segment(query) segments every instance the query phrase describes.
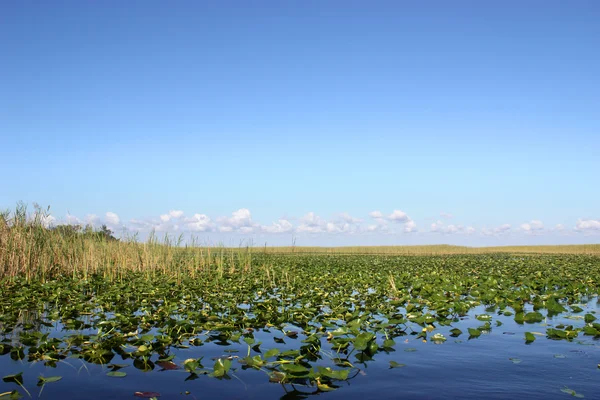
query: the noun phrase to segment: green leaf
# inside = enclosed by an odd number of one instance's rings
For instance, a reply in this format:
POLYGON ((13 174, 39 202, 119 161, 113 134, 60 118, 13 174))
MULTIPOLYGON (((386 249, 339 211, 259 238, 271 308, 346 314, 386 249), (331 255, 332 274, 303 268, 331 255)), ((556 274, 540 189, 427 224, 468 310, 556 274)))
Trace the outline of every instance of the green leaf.
POLYGON ((391 361, 389 362, 390 366, 390 370, 392 368, 401 368, 406 366, 406 364, 398 363, 395 361, 391 361))
POLYGON ((473 328, 468 328, 468 330, 470 337, 476 338, 480 336, 481 335, 481 331, 477 329, 473 328))
POLYGON ((269 350, 264 354, 265 359, 268 358, 276 356, 279 354, 280 354, 280 350, 276 348, 274 348, 269 350))
POLYGON ((359 351, 363 351, 367 349, 369 342, 373 340, 375 336, 372 333, 368 332, 363 332, 358 335, 354 341, 354 345, 355 349, 359 351))
POLYGON ((0 393, 0 398, 6 398, 10 400, 18 400, 22 398, 23 396, 16 390, 14 390, 10 392, 0 393))
POLYGON ((530 332, 525 332, 525 338, 526 342, 530 343, 531 342, 535 341, 536 339, 535 335, 530 332))
POLYGON ((596 317, 593 315, 589 313, 586 313, 584 317, 584 321, 587 323, 591 323, 596 320, 596 317))
POLYGON ((39 382, 44 384, 49 383, 56 382, 62 379, 62 377, 60 376, 55 376, 45 377, 41 376, 38 378, 39 382))
POLYGON ((307 368, 301 365, 297 364, 283 364, 282 363, 281 368, 284 372, 296 375, 297 374, 305 374, 311 371, 307 368))
POLYGON ((544 318, 542 314, 538 312, 529 312, 524 315, 524 321, 529 323, 542 322, 544 318))
POLYGON ((561 389, 561 392, 565 393, 578 398, 584 398, 584 395, 576 392, 576 391, 569 388, 565 386, 565 387, 561 389))
POLYGON ((4 382, 11 382, 16 383, 19 385, 23 385, 23 381, 22 372, 19 372, 19 373, 11 375, 4 376, 3 379, 4 382))
POLYGON ((458 328, 454 328, 450 330, 451 334, 452 337, 456 337, 460 336, 463 332, 459 329, 458 328))
POLYGON ((337 370, 333 370, 329 367, 325 368, 325 367, 318 366, 317 368, 320 374, 331 379, 340 380, 346 380, 348 377, 350 370, 348 369, 337 370))
POLYGON ((119 371, 111 371, 106 374, 107 376, 121 378, 126 376, 127 375, 125 372, 119 371))
POLYGON ((213 375, 216 377, 221 377, 225 376, 230 369, 231 365, 231 360, 227 359, 218 358, 215 363, 213 367, 213 375))

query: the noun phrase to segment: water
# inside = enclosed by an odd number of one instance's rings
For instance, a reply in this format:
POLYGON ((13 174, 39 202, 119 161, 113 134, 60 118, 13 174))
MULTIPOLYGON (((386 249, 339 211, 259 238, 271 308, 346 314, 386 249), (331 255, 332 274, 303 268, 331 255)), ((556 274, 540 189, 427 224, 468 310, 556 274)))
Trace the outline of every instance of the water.
MULTIPOLYGON (((36 385, 38 376, 62 376, 62 381, 46 384, 40 398, 55 399, 131 399, 135 392, 157 392, 161 394, 160 399, 202 399, 211 398, 234 399, 283 399, 304 398, 317 394, 329 399, 346 398, 355 399, 388 398, 426 399, 565 399, 573 396, 560 390, 566 388, 574 390, 588 399, 600 398, 598 382, 600 378, 600 342, 582 333, 572 341, 546 339, 546 328, 562 323, 582 327, 585 321, 564 318, 569 314, 548 318, 542 323, 520 325, 514 322, 513 317, 488 313, 493 316, 491 332, 469 340, 467 329, 484 324, 474 316, 485 312, 481 306, 470 311, 468 317, 450 327, 439 327, 428 336, 440 332, 448 339, 442 343, 424 342, 413 335, 397 337, 393 351, 377 353, 371 362, 359 363, 353 354, 348 358, 358 368, 352 371, 348 380, 337 382, 338 389, 328 393, 317 392, 316 387, 286 384, 270 383, 266 371, 243 369, 237 358, 233 359, 233 370, 227 379, 218 379, 203 375, 191 380, 185 380, 191 375, 182 369, 174 370, 162 370, 157 364, 152 371, 143 372, 131 365, 131 359, 123 361, 117 354, 110 362, 130 365, 120 370, 128 374, 123 378, 115 378, 105 375, 110 369, 106 366, 88 363, 80 359, 68 358, 58 363, 56 368, 47 367, 40 362, 30 363, 25 360, 12 360, 8 354, 0 357, 0 376, 23 372, 24 385, 33 397, 38 397, 41 388, 36 385), (525 344, 524 332, 539 332, 544 334, 529 344, 525 344), (450 336, 450 330, 454 326, 465 332, 456 338, 450 336), (390 360, 407 365, 402 368, 389 368, 390 360), (495 321, 502 321, 502 326, 496 326, 495 321), (521 360, 517 364, 510 359, 521 360)), ((174 362, 181 365, 184 359, 204 356, 202 362, 206 368, 212 368, 214 357, 245 357, 248 350, 246 343, 241 340, 228 346, 221 346, 211 342, 198 347, 171 350, 176 356, 174 362)), ((264 354, 269 348, 298 349, 305 337, 300 333, 296 339, 285 337, 285 344, 275 342, 273 336, 282 337, 281 332, 266 332, 256 331, 255 342, 262 341, 261 349, 264 354)), ((315 364, 332 366, 331 357, 336 357, 323 337, 323 360, 315 364)), ((0 382, 0 393, 18 390, 28 396, 16 383, 0 382)), ((63 331, 60 323, 51 328, 40 328, 56 337, 64 337, 68 332, 63 331)), ((576 315, 598 311, 597 301, 593 300, 584 306, 585 311, 576 315)), ((377 341, 381 345, 384 338, 379 333, 377 341)), ((286 329, 302 331, 289 325, 286 329)))

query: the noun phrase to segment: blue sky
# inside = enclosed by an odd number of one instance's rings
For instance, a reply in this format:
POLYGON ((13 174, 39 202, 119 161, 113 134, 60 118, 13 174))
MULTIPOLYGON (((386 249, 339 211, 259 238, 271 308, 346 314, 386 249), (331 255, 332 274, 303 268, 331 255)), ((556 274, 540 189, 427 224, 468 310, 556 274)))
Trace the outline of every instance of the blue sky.
POLYGON ((213 1, 79 1, 0 3, 0 133, 2 182, 0 208, 13 208, 17 201, 51 206, 53 223, 105 223, 118 232, 146 234, 150 230, 196 236, 205 241, 235 243, 243 239, 258 243, 315 245, 450 243, 473 245, 600 242, 600 187, 597 183, 600 166, 600 3, 593 1, 424 1, 213 1))

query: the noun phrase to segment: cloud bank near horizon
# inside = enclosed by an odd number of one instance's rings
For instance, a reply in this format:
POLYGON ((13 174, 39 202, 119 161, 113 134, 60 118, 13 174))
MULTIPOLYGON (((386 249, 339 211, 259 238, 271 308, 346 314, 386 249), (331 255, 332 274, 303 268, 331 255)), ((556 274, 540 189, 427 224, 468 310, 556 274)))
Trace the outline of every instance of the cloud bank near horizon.
POLYGON ((418 223, 403 210, 395 209, 386 213, 379 210, 373 210, 364 217, 356 217, 344 212, 337 213, 327 220, 313 212, 309 212, 298 218, 280 218, 267 224, 255 221, 249 209, 241 208, 226 216, 212 217, 206 214, 198 213, 188 215, 182 210, 171 210, 155 217, 123 219, 115 212, 109 211, 102 216, 89 214, 81 218, 68 214, 63 219, 52 215, 44 215, 42 221, 46 226, 67 225, 91 225, 95 227, 105 225, 114 232, 121 235, 146 234, 152 232, 170 234, 184 234, 197 235, 211 233, 247 236, 284 235, 312 236, 325 235, 345 235, 352 236, 365 235, 430 236, 498 237, 537 236, 551 235, 558 236, 600 236, 600 219, 589 219, 580 218, 569 227, 562 224, 547 227, 541 220, 530 220, 515 226, 507 223, 491 227, 475 227, 454 222, 455 216, 446 212, 439 212, 439 219, 432 223, 418 223))

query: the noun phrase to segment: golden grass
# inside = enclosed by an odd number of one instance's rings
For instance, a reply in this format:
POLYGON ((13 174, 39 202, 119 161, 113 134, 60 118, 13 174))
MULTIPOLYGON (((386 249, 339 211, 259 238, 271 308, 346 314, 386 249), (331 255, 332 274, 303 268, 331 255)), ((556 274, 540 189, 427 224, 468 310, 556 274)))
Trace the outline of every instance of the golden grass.
POLYGON ((333 247, 265 247, 261 249, 264 253, 279 253, 354 254, 407 255, 436 255, 469 254, 509 253, 520 254, 577 254, 600 255, 600 244, 583 244, 581 245, 549 245, 527 246, 508 246, 476 247, 445 245, 392 246, 355 246, 333 247))
POLYGON ((182 246, 182 240, 174 241, 167 236, 159 241, 153 234, 144 244, 133 240, 115 240, 90 232, 73 234, 59 229, 48 229, 44 227, 44 213, 37 208, 33 218, 26 216, 25 208, 21 206, 13 213, 0 213, 0 279, 22 277, 28 280, 45 280, 63 276, 84 279, 93 274, 100 274, 109 279, 122 279, 130 272, 141 272, 149 275, 166 274, 173 277, 192 276, 208 273, 218 274, 248 272, 252 267, 252 258, 256 253, 277 254, 371 254, 412 256, 503 253, 550 253, 600 255, 600 245, 516 246, 494 247, 467 247, 444 245, 412 246, 322 247, 257 247, 227 248, 222 246, 212 247, 189 245, 182 246))

